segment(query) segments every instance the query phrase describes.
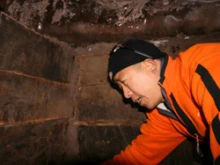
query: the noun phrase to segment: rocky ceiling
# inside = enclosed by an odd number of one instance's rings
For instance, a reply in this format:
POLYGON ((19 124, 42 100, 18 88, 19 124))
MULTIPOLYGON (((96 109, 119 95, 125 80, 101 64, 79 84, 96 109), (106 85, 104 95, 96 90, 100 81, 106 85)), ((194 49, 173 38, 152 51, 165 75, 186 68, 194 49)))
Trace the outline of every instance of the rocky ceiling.
POLYGON ((73 0, 4 0, 0 2, 0 10, 10 15, 20 23, 38 32, 48 36, 57 38, 58 40, 66 42, 74 47, 81 45, 86 45, 98 42, 112 42, 131 37, 135 37, 151 39, 165 37, 169 36, 173 37, 180 36, 206 34, 220 31, 220 0, 73 0))

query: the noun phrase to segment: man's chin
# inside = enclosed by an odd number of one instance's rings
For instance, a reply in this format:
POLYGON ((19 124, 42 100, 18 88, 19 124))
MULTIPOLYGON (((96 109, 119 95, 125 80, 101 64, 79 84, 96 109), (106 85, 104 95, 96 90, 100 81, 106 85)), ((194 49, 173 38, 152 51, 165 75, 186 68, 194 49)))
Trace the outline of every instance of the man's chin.
POLYGON ((152 106, 144 104, 143 105, 139 105, 146 108, 148 112, 150 112, 155 109, 155 106, 152 106))

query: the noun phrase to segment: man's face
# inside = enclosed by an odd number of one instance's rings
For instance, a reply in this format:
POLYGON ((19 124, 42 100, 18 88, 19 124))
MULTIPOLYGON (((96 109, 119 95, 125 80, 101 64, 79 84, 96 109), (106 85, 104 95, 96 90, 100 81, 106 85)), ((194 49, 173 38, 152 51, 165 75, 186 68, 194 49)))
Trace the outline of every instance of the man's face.
POLYGON ((114 79, 116 83, 117 83, 120 89, 122 89, 124 97, 128 99, 130 98, 133 102, 137 103, 141 106, 143 106, 147 108, 148 109, 152 109, 158 105, 162 100, 162 97, 160 88, 158 84, 159 76, 159 75, 158 71, 155 71, 154 66, 150 63, 144 62, 142 62, 128 67, 122 70, 115 75, 114 79))

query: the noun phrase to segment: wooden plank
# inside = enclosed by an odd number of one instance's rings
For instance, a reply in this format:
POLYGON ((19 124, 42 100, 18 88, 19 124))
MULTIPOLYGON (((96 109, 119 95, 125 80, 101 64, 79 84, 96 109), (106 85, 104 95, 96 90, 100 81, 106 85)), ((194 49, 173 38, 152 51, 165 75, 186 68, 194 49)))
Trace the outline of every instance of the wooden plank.
POLYGON ((129 121, 132 123, 133 122, 139 121, 139 123, 141 123, 145 121, 146 117, 144 114, 138 111, 138 105, 133 103, 129 104, 128 105, 128 100, 123 100, 123 98, 121 94, 117 91, 111 88, 109 84, 105 84, 105 85, 82 86, 77 94, 77 116, 74 118, 79 120, 77 121, 84 121, 89 123, 90 124, 95 124, 92 122, 100 122, 104 124, 108 124, 110 120, 113 123, 117 124, 129 121), (127 103, 126 103, 122 101, 126 101, 127 103))
POLYGON ((37 78, 20 74, 15 72, 5 71, 0 70, 0 124, 9 124, 18 122, 27 122, 47 120, 51 120, 61 118, 68 118, 72 117, 74 109, 74 103, 72 94, 71 89, 71 85, 67 83, 60 83, 40 78, 37 78))
POLYGON ((24 27, 6 15, 0 12, 0 69, 4 70, 8 70, 15 71, 27 74, 33 76, 40 77, 61 82, 70 82, 70 78, 72 77, 73 71, 73 67, 74 57, 72 53, 65 50, 59 46, 53 43, 41 35, 34 32, 24 27))
MULTIPOLYGON (((67 157, 70 152, 70 146, 77 150, 78 150, 77 145, 77 141, 73 139, 78 135, 74 132, 75 134, 71 136, 69 134, 69 119, 60 119, 58 120, 47 121, 39 123, 31 123, 11 125, 6 127, 0 127, 1 136, 0 137, 1 144, 0 145, 0 159, 1 165, 13 165, 17 164, 21 165, 38 165, 55 164, 59 161, 59 164, 67 164, 68 159, 67 157)), ((72 131, 75 128, 71 127, 72 131)))
POLYGON ((79 77, 78 81, 79 85, 85 86, 90 85, 94 85, 110 83, 108 81, 108 72, 107 74, 108 60, 109 56, 107 53, 106 55, 102 55, 78 56, 76 59, 79 64, 79 77))

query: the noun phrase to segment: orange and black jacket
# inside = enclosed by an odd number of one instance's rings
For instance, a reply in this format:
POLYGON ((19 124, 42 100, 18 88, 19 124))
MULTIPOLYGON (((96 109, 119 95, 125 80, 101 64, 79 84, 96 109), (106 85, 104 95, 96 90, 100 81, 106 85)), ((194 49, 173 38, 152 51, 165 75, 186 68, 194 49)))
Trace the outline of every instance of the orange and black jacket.
POLYGON ((154 165, 158 164, 173 150, 189 136, 195 138, 198 144, 205 139, 209 139, 208 142, 210 146, 213 159, 215 165, 220 165, 220 43, 208 43, 204 44, 197 44, 186 50, 185 52, 181 52, 175 60, 170 57, 165 57, 161 72, 161 77, 159 84, 165 93, 167 101, 172 110, 173 116, 162 114, 160 110, 156 109, 147 113, 147 122, 142 125, 140 129, 141 133, 132 143, 112 159, 105 162, 102 164, 109 165, 154 165))

